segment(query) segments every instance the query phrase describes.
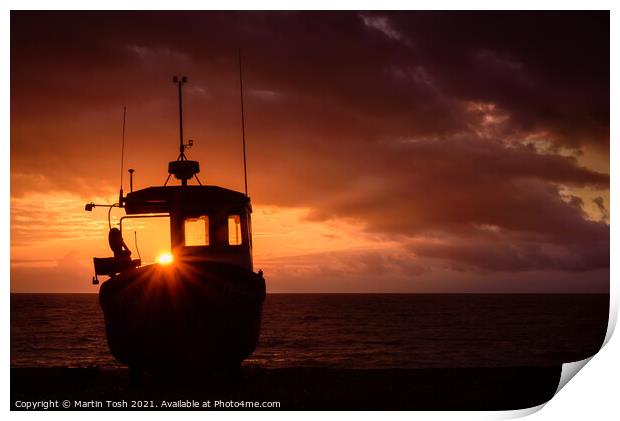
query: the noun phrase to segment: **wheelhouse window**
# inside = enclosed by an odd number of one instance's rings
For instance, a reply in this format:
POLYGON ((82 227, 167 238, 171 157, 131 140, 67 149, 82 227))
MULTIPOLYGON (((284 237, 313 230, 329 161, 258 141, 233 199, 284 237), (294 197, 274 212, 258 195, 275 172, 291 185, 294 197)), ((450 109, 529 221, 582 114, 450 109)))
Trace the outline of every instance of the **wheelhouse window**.
POLYGON ((207 215, 203 215, 195 218, 187 218, 184 223, 185 235, 185 246, 209 246, 209 219, 207 215))
POLYGON ((229 245, 238 245, 242 244, 241 221, 240 215, 228 215, 228 241, 229 245))
POLYGON ((140 258, 146 264, 160 261, 160 256, 171 254, 170 217, 167 215, 138 215, 136 216, 125 216, 121 219, 121 223, 120 227, 124 241, 130 250, 132 251, 131 258, 134 259, 140 258))

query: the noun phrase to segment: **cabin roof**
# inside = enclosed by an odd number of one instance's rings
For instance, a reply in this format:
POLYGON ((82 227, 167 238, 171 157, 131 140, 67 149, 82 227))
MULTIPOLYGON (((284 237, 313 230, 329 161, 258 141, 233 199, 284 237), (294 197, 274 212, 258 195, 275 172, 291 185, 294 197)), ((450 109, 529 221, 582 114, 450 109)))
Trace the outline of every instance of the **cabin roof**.
POLYGON ((207 211, 227 207, 241 207, 249 205, 251 199, 243 193, 217 186, 204 185, 200 186, 166 186, 150 187, 132 192, 127 194, 125 201, 125 209, 127 214, 157 213, 168 213, 175 208, 195 212, 207 211))

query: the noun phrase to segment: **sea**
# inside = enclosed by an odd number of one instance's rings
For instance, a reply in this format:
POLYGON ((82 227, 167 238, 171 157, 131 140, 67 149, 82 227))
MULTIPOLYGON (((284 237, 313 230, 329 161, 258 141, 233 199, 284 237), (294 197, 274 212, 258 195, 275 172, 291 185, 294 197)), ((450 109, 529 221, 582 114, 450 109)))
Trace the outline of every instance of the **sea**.
MULTIPOLYGON (((265 301, 260 342, 255 352, 245 361, 245 365, 267 368, 300 367, 354 368, 435 368, 545 366, 580 360, 592 356, 600 349, 606 333, 609 309, 609 295, 605 294, 268 294, 265 301)), ((90 367, 111 368, 120 367, 108 350, 102 313, 96 294, 11 294, 11 367, 90 367)))

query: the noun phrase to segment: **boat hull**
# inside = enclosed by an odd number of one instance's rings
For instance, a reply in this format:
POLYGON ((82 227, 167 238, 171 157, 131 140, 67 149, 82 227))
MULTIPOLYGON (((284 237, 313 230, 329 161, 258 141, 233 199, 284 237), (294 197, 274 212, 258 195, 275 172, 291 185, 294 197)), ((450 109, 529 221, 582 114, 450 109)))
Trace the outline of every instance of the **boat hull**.
POLYGON ((219 370, 236 367, 255 350, 259 339, 262 310, 265 294, 265 282, 262 276, 248 270, 230 265, 199 263, 175 264, 170 266, 152 265, 132 269, 111 278, 102 284, 99 296, 105 319, 108 344, 111 352, 118 362, 140 370, 165 371, 179 369, 219 370))

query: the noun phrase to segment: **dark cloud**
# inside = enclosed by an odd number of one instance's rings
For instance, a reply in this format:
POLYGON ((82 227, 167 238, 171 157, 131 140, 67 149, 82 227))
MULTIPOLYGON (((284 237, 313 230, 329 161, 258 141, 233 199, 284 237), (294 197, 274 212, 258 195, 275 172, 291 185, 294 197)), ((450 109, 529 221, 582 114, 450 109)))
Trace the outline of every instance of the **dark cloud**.
POLYGON ((543 128, 553 131, 559 143, 577 147, 586 143, 594 143, 607 150, 609 142, 609 12, 488 12, 442 13, 409 14, 396 14, 392 17, 397 29, 418 40, 416 52, 420 55, 432 74, 453 94, 464 98, 491 101, 510 111, 515 123, 522 131, 543 128))

